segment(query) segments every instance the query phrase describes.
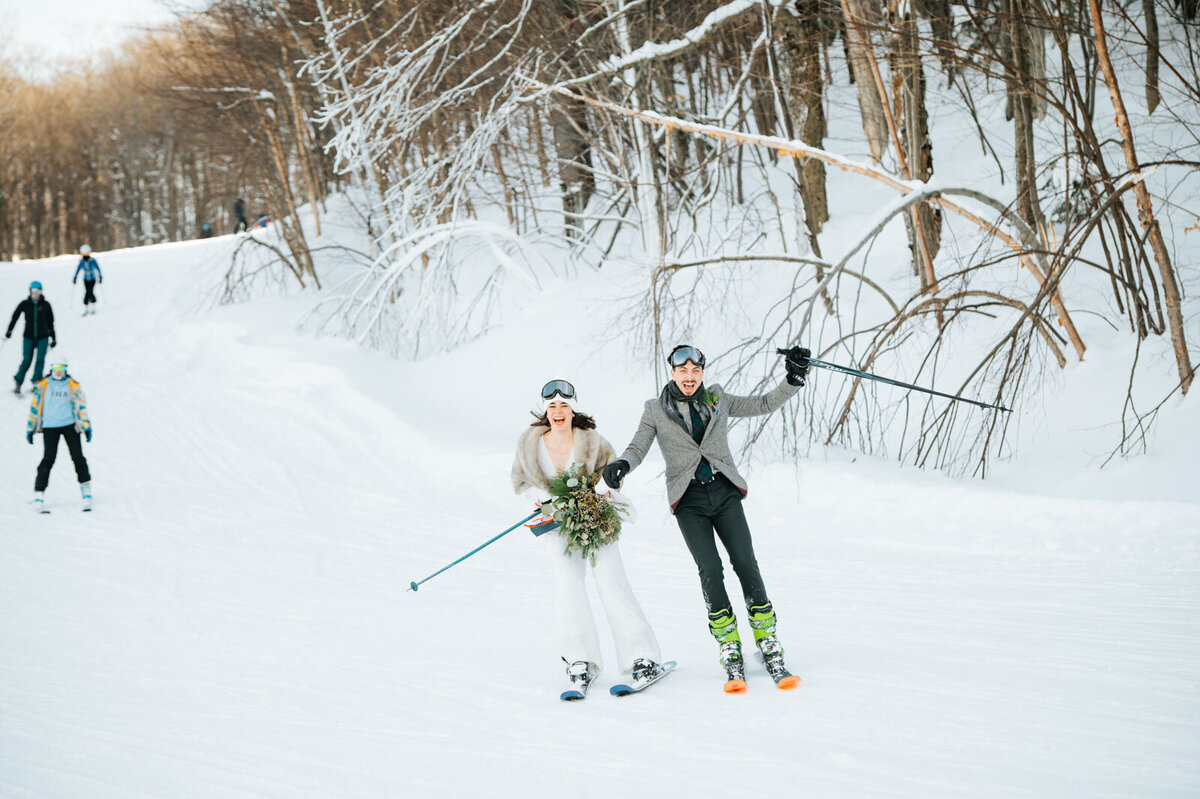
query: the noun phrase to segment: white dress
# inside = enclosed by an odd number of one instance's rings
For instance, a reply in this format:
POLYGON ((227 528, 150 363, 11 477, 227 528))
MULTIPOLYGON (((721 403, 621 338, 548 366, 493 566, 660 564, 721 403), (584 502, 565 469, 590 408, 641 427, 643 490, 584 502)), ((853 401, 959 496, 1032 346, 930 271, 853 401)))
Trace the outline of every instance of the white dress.
MULTIPOLYGON (((603 666, 596 622, 587 593, 585 581, 588 572, 592 574, 613 635, 617 656, 622 672, 630 673, 635 659, 642 658, 662 662, 657 640, 627 580, 617 541, 595 551, 595 566, 577 553, 564 553, 565 541, 556 530, 538 537, 551 559, 555 590, 555 639, 559 653, 567 662, 588 661, 597 674, 603 666)), ((544 442, 538 441, 538 464, 547 478, 555 478, 559 473, 554 467, 544 442)), ((574 450, 567 462, 574 460, 574 450)))

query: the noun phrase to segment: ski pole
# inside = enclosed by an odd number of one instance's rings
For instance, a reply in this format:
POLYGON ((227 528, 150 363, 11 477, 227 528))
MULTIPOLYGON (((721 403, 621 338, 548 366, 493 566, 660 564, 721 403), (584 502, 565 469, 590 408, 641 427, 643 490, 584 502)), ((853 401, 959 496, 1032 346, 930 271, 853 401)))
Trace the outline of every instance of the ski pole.
MULTIPOLYGON (((864 378, 923 392, 957 401, 966 402, 980 407, 996 409, 1005 412, 1011 412, 1011 410, 1002 406, 990 404, 956 395, 949 394, 880 376, 809 357, 804 360, 813 366, 857 377, 864 378)), ((777 353, 785 356, 789 355, 789 350, 777 349, 777 353)))
POLYGON ((539 514, 542 510, 538 509, 500 533, 456 560, 448 564, 422 580, 411 582, 408 590, 417 591, 420 585, 454 566, 498 540, 502 537, 515 529, 539 514))

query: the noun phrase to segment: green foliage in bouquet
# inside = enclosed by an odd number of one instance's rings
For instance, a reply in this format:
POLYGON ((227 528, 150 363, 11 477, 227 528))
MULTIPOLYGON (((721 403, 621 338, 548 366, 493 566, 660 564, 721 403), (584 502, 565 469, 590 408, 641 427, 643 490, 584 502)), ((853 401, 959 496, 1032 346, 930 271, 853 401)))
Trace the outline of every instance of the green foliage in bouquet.
POLYGON ((582 558, 587 558, 595 566, 595 552, 601 547, 617 540, 621 527, 620 517, 614 505, 605 497, 595 492, 594 487, 599 479, 599 475, 580 474, 580 464, 572 464, 564 473, 549 481, 549 489, 552 496, 553 518, 560 523, 559 532, 566 540, 565 553, 578 552, 582 558))

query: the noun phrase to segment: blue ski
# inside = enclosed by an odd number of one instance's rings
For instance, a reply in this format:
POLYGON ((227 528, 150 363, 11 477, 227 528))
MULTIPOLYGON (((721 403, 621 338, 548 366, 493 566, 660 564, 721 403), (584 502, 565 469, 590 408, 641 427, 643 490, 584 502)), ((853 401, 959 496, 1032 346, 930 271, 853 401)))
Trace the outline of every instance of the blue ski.
POLYGON ((636 685, 622 684, 613 685, 610 689, 610 694, 614 696, 621 697, 629 695, 643 690, 663 678, 678 666, 676 661, 668 661, 661 664, 661 671, 651 679, 636 685))

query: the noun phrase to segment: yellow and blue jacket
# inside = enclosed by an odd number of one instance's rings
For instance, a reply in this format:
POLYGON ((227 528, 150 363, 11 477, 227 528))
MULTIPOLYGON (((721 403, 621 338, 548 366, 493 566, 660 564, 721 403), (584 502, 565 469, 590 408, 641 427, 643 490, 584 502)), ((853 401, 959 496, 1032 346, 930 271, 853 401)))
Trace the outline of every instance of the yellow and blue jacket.
MULTIPOLYGON (((75 422, 74 426, 77 432, 82 433, 93 429, 87 410, 85 398, 78 382, 68 377, 68 385, 75 422)), ((44 408, 44 398, 48 382, 48 378, 35 383, 29 415, 27 422, 27 433, 36 433, 41 431, 42 416, 44 408)))

